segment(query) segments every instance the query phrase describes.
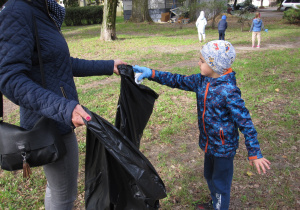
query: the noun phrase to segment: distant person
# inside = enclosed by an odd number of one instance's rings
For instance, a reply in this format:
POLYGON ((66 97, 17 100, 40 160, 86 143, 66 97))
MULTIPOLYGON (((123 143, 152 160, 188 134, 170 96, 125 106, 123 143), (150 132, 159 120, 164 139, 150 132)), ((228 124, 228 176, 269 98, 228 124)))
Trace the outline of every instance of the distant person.
POLYGON ((227 28, 227 23, 226 19, 227 19, 226 15, 223 15, 222 18, 218 24, 219 38, 219 40, 225 40, 225 32, 227 28))
POLYGON ((262 155, 256 132, 249 112, 245 105, 244 101, 241 97, 241 91, 236 85, 236 80, 235 73, 231 67, 235 59, 236 55, 234 47, 227 41, 216 40, 206 43, 201 50, 200 59, 198 63, 201 73, 189 75, 182 75, 174 73, 159 71, 145 67, 141 67, 136 65, 133 68, 136 73, 142 73, 138 80, 145 78, 163 85, 187 91, 196 92, 198 117, 198 124, 200 132, 199 141, 199 145, 204 153, 204 176, 207 182, 212 200, 207 203, 196 204, 196 209, 218 209, 225 210, 229 208, 231 186, 233 175, 233 160, 239 145, 239 131, 244 134, 245 144, 248 151, 248 156, 249 164, 256 167, 259 174, 266 173, 266 169, 270 169, 270 162, 262 155))
POLYGON ((202 42, 202 36, 204 41, 205 41, 205 26, 207 25, 207 21, 205 17, 204 11, 201 11, 199 16, 196 22, 196 26, 198 30, 199 41, 202 42))
POLYGON ((253 19, 251 27, 249 32, 253 31, 252 32, 252 48, 255 48, 255 44, 256 38, 257 36, 257 48, 260 48, 261 38, 261 30, 264 30, 264 25, 261 19, 260 18, 260 14, 258 11, 255 15, 255 18, 253 19))

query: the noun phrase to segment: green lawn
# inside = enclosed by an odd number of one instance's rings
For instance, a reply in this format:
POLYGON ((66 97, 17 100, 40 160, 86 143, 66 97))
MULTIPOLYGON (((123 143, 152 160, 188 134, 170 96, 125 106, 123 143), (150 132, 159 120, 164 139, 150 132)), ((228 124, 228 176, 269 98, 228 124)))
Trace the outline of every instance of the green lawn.
MULTIPOLYGON (((277 19, 269 19, 264 25, 269 29, 269 33, 262 33, 262 49, 251 49, 251 34, 246 29, 242 33, 234 18, 228 17, 229 28, 226 32, 226 39, 232 43, 237 51, 237 57, 232 67, 236 73, 237 81, 258 133, 263 155, 272 162, 271 169, 268 174, 259 176, 247 163, 247 155, 242 134, 235 161, 235 168, 232 188, 231 209, 300 209, 300 204, 300 159, 299 155, 300 145, 300 114, 299 110, 300 82, 300 30, 299 26, 287 24, 277 19)), ((142 83, 153 89, 160 95, 155 104, 154 110, 143 136, 141 143, 141 150, 155 167, 165 184, 167 189, 168 197, 160 201, 162 209, 193 209, 193 203, 200 201, 207 201, 210 195, 203 176, 203 158, 204 154, 198 147, 197 141, 199 132, 197 125, 196 98, 194 93, 169 88, 150 81, 146 80, 142 83)), ((99 42, 100 30, 100 25, 95 25, 76 27, 63 27, 62 31, 69 45, 71 56, 88 59, 121 59, 129 63, 187 75, 199 73, 199 68, 197 64, 201 45, 198 40, 196 28, 193 23, 187 25, 169 24, 136 24, 125 22, 119 17, 116 24, 118 40, 111 42, 99 42)), ((8 172, 0 170, 0 209, 42 209, 45 186, 46 182, 41 168, 33 168, 33 177, 29 180, 23 180, 20 172, 8 172)), ((120 87, 120 80, 118 76, 114 75, 108 78, 107 76, 83 78, 75 78, 81 104, 113 123, 115 117, 120 87)), ((75 129, 79 140, 80 158, 79 185, 79 194, 76 203, 76 209, 84 209, 84 180, 85 132, 84 128, 75 129)), ((207 40, 213 40, 218 38, 218 32, 207 26, 206 33, 207 40)), ((8 116, 9 121, 18 124, 18 116, 16 111, 8 116)))

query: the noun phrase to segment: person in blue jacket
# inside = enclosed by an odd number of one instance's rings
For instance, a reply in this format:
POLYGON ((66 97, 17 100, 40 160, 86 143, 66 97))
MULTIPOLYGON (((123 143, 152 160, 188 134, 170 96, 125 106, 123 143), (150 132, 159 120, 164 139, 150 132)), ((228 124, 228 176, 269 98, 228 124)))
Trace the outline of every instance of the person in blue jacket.
POLYGON ((230 200, 230 192, 233 174, 233 161, 239 142, 239 130, 244 134, 245 142, 248 152, 248 157, 250 165, 254 164, 259 174, 262 172, 266 174, 266 169, 270 169, 270 162, 263 157, 257 137, 257 132, 253 124, 249 113, 241 96, 241 91, 236 85, 235 73, 231 67, 236 55, 234 47, 229 42, 221 40, 216 40, 206 43, 201 50, 200 60, 198 64, 200 68, 200 74, 194 74, 189 76, 154 70, 146 67, 134 66, 134 71, 138 73, 142 73, 138 80, 145 78, 170 87, 195 92, 197 100, 198 124, 200 132, 199 139, 199 146, 205 152, 204 173, 211 195, 212 201, 204 204, 197 204, 196 209, 228 209, 230 200))
POLYGON ((218 24, 219 40, 225 40, 225 32, 227 28, 227 23, 226 19, 227 19, 226 15, 223 15, 221 20, 220 20, 218 24))
POLYGON ((256 47, 255 46, 256 36, 257 38, 257 48, 260 48, 261 38, 261 30, 264 30, 264 25, 260 17, 260 13, 258 11, 255 15, 255 17, 252 22, 251 28, 250 29, 250 33, 252 30, 252 48, 256 47))
POLYGON ((58 4, 55 0, 33 1, 23 0, 8 0, 0 10, 0 91, 9 99, 16 104, 20 106, 20 126, 28 130, 30 130, 42 115, 55 121, 62 135, 67 151, 66 155, 58 161, 44 166, 44 169, 47 180, 47 185, 45 197, 45 209, 55 209, 64 210, 73 208, 73 204, 77 196, 78 161, 79 157, 77 140, 74 132, 74 128, 84 125, 83 118, 89 121, 91 118, 83 109, 80 105, 73 77, 81 77, 97 75, 106 75, 119 74, 117 66, 125 63, 119 59, 113 60, 87 60, 71 57, 66 41, 62 34, 60 29, 65 15, 65 9, 58 4), (35 32, 34 21, 36 22, 41 51, 41 55, 43 62, 46 84, 46 89, 42 87, 40 68, 38 59, 38 55, 35 44, 35 32), (65 92, 65 98, 62 92, 65 92))

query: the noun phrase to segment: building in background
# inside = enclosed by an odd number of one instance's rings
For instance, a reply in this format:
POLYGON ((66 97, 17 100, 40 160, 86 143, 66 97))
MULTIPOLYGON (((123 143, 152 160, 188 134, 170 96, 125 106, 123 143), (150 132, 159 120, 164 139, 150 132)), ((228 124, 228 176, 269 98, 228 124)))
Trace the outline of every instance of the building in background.
MULTIPOLYGON (((149 13, 151 17, 154 22, 159 22, 162 13, 170 12, 170 8, 171 9, 175 8, 182 5, 181 4, 178 0, 148 0, 148 5, 149 13)), ((131 16, 132 4, 132 0, 123 0, 123 10, 124 20, 129 20, 129 19, 131 16)))

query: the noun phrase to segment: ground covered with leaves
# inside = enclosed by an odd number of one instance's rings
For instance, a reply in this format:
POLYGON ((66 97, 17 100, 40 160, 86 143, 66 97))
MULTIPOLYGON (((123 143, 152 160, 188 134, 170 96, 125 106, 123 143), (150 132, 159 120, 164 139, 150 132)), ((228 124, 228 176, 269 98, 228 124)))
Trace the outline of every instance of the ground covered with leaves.
MULTIPOLYGON (((262 34, 262 49, 251 48, 251 33, 246 31, 242 32, 234 17, 228 17, 229 28, 226 32, 226 39, 233 44, 237 52, 237 57, 232 67, 237 74, 237 81, 258 133, 258 137, 264 156, 271 161, 271 169, 265 175, 258 175, 255 169, 248 164, 243 135, 240 135, 240 145, 234 160, 234 174, 231 193, 230 209, 300 209, 300 158, 299 154, 300 146, 299 80, 300 62, 300 30, 298 26, 289 25, 277 17, 267 17, 263 19, 270 32, 262 34)), ((143 84, 148 86, 159 94, 151 117, 142 137, 140 149, 151 162, 164 182, 166 187, 168 196, 160 201, 161 209, 193 209, 196 202, 205 202, 209 200, 209 192, 203 174, 204 152, 198 148, 198 140, 199 132, 197 122, 196 98, 194 93, 173 89, 145 80, 143 84)), ((135 24, 118 21, 117 26, 117 34, 119 39, 115 42, 103 43, 99 41, 100 26, 64 27, 62 32, 69 44, 71 56, 89 59, 112 59, 119 58, 129 63, 187 75, 199 73, 197 64, 199 57, 199 50, 203 43, 199 43, 194 23, 185 25, 173 24, 135 24)), ((20 172, 8 173, 0 170, 0 207, 4 209, 26 209, 30 207, 36 209, 43 209, 43 199, 46 182, 42 170, 34 167, 32 180, 22 181, 20 172)), ((121 79, 117 76, 103 77, 75 78, 81 104, 113 123, 115 117, 121 79)), ((79 190, 78 198, 75 204, 75 209, 84 209, 84 172, 85 150, 85 128, 77 128, 77 132, 80 153, 79 190)), ((18 108, 5 99, 6 120, 18 124, 18 108)), ((207 41, 218 39, 218 30, 207 27, 207 41)))

